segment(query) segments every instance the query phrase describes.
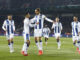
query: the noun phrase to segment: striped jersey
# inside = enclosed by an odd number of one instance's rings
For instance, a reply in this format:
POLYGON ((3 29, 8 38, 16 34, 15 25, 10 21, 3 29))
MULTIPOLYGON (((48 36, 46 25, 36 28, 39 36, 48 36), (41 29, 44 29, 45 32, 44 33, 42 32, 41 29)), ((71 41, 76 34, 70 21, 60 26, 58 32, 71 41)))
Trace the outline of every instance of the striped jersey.
POLYGON ((6 35, 14 34, 15 29, 14 20, 8 20, 8 19, 4 21, 2 28, 5 32, 6 29, 6 35))
POLYGON ((24 28, 23 33, 25 33, 29 34, 30 28, 31 27, 33 27, 37 25, 35 24, 31 24, 31 22, 30 22, 29 18, 25 18, 24 21, 24 28))
POLYGON ((60 22, 56 22, 52 25, 52 29, 54 29, 54 33, 61 33, 62 28, 62 24, 60 22))
POLYGON ((47 27, 45 28, 43 28, 43 35, 49 35, 50 31, 51 30, 47 27))
POLYGON ((36 23, 38 22, 40 23, 33 28, 35 29, 43 29, 44 20, 46 20, 50 22, 54 22, 52 20, 48 18, 44 15, 42 14, 37 14, 39 15, 34 15, 36 16, 32 19, 31 20, 32 23, 36 23))
POLYGON ((74 36, 78 36, 78 35, 80 28, 80 22, 73 22, 71 23, 72 29, 72 35, 74 36))

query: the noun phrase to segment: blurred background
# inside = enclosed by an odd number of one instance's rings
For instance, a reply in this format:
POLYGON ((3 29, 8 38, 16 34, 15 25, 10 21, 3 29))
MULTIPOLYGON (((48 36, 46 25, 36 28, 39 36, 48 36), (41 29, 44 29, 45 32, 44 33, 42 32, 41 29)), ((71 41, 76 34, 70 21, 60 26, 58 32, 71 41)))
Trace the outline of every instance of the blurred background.
MULTIPOLYGON (((61 22, 63 26, 62 36, 63 34, 65 37, 66 33, 68 35, 70 35, 71 31, 71 23, 73 20, 73 16, 77 16, 79 21, 80 21, 80 0, 0 0, 0 35, 3 35, 4 31, 2 29, 2 25, 4 20, 8 18, 7 17, 8 14, 12 14, 13 16, 13 20, 14 18, 16 29, 16 33, 14 34, 18 34, 21 35, 23 30, 23 21, 25 13, 28 12, 32 15, 31 16, 32 19, 35 14, 34 12, 35 8, 41 8, 41 13, 44 14, 49 18, 53 19, 54 21, 55 17, 59 17, 61 22)), ((52 24, 47 22, 48 21, 43 22, 46 24, 48 24, 49 28, 51 28, 52 24)), ((31 28, 31 32, 30 32, 32 36, 33 34, 33 28, 31 28)), ((53 33, 53 30, 50 31, 52 31, 51 34, 53 33)))

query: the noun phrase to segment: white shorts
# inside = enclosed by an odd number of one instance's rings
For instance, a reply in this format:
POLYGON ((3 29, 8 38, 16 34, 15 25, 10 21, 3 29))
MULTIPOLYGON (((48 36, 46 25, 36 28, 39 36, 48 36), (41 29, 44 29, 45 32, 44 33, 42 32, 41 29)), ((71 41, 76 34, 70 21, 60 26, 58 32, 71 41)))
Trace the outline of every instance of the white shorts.
POLYGON ((14 38, 14 34, 9 34, 11 35, 6 35, 7 40, 14 38))
POLYGON ((45 38, 49 38, 49 36, 48 35, 44 35, 45 38))
POLYGON ((24 41, 25 42, 28 40, 30 40, 30 35, 26 33, 23 33, 24 41))
POLYGON ((59 38, 61 34, 59 33, 55 33, 55 37, 57 40, 58 36, 59 38))
POLYGON ((42 29, 35 29, 34 32, 34 37, 42 37, 42 29))
POLYGON ((78 41, 79 40, 79 36, 73 36, 72 38, 73 42, 77 40, 78 41))

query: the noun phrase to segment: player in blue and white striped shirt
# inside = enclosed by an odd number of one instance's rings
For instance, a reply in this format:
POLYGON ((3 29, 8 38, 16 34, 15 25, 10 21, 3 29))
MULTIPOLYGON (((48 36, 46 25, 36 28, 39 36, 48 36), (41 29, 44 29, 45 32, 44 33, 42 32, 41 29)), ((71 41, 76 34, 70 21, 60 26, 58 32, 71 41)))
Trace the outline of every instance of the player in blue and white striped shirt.
POLYGON ((54 34, 57 41, 58 47, 59 50, 61 45, 60 38, 60 37, 62 29, 62 25, 59 21, 59 18, 57 16, 55 20, 57 22, 53 23, 52 28, 53 30, 54 28, 54 34))
POLYGON ((72 29, 72 38, 74 46, 78 47, 77 48, 78 51, 79 49, 80 45, 79 47, 80 41, 79 41, 80 29, 80 22, 79 22, 77 17, 75 15, 73 18, 74 21, 71 23, 72 29), (76 42, 77 42, 77 43, 76 44, 76 42))
POLYGON ((50 30, 48 26, 46 24, 45 27, 43 29, 43 37, 44 35, 46 45, 47 45, 47 41, 49 37, 50 30))
POLYGON ((13 51, 14 53, 13 44, 14 33, 15 29, 14 20, 12 20, 12 15, 8 15, 8 19, 5 20, 2 27, 5 32, 6 32, 6 36, 8 41, 8 45, 10 49, 11 54, 13 51))
POLYGON ((43 47, 42 47, 42 40, 41 37, 42 37, 42 29, 43 29, 44 20, 49 21, 49 22, 53 23, 53 21, 51 19, 49 19, 44 15, 43 14, 40 14, 40 9, 39 8, 35 9, 35 13, 36 14, 35 17, 33 19, 31 19, 32 20, 32 22, 37 23, 38 21, 39 25, 36 25, 34 29, 34 37, 35 37, 35 42, 37 46, 39 51, 39 55, 42 55, 43 54, 43 51, 42 50, 43 50, 43 47), (39 39, 39 42, 38 42, 38 39, 39 39), (40 43, 40 44, 39 44, 40 43))

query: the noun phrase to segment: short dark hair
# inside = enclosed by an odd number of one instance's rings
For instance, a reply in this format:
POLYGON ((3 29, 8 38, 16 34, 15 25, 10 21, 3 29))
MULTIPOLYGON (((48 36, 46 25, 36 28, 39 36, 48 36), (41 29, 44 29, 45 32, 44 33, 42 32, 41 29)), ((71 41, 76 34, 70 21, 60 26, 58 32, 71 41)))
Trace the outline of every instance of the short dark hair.
POLYGON ((39 8, 34 9, 40 12, 40 8, 39 8))

